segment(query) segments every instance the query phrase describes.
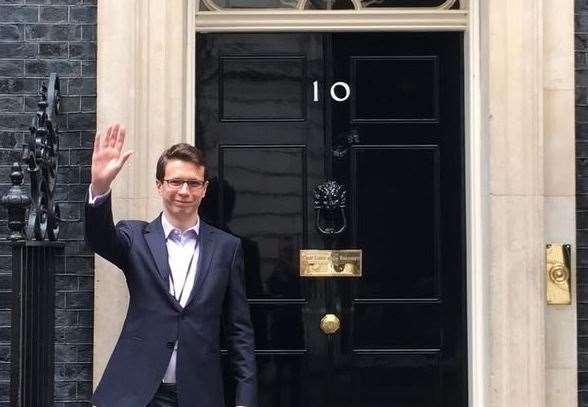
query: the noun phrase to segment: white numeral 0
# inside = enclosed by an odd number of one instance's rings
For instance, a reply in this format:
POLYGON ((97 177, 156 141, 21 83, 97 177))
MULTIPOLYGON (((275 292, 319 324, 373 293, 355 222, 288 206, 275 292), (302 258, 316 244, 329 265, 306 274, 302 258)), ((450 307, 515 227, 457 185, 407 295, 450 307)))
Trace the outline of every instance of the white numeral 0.
POLYGON ((348 84, 344 82, 336 82, 331 86, 330 90, 330 94, 332 99, 338 102, 342 102, 348 99, 350 95, 351 91, 351 90, 348 84), (343 97, 338 97, 335 92, 336 87, 339 87, 337 86, 342 86, 345 91, 345 96, 343 97))
MULTIPOLYGON (((330 95, 332 99, 338 102, 342 102, 347 100, 350 96, 351 92, 350 86, 346 83, 341 81, 333 84, 330 89, 330 95), (335 92, 336 88, 342 86, 346 94, 342 97, 337 96, 335 92)), ((313 102, 319 102, 319 96, 318 81, 313 81, 313 102)))

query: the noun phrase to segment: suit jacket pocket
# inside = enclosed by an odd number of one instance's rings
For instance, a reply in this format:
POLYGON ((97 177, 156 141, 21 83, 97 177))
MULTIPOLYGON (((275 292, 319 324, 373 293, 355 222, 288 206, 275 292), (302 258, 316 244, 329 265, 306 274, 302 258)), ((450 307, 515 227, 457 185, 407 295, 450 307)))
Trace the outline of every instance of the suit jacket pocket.
POLYGON ((146 340, 142 337, 136 334, 132 333, 124 333, 122 334, 121 334, 120 338, 126 340, 140 341, 141 342, 145 341, 146 340))

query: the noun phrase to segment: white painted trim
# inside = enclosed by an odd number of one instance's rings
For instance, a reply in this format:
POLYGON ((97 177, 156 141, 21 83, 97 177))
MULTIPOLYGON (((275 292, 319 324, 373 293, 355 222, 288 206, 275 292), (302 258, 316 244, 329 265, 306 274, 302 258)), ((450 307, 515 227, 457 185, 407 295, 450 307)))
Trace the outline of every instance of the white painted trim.
POLYGON ((298 10, 229 10, 220 12, 210 11, 202 11, 197 13, 195 21, 195 28, 197 32, 267 32, 290 31, 324 31, 328 32, 351 31, 466 31, 468 22, 468 10, 410 10, 406 9, 374 10, 365 10, 302 11, 298 10))
POLYGON ((488 190, 488 172, 486 156, 486 130, 484 124, 485 103, 483 98, 481 57, 482 53, 481 34, 481 16, 479 2, 471 1, 469 5, 469 29, 464 35, 465 115, 465 145, 466 219, 467 275, 467 321, 468 343, 468 394, 470 407, 482 407, 487 405, 488 364, 487 360, 489 331, 488 310, 485 289, 488 285, 485 262, 486 257, 487 215, 487 202, 484 198, 488 190))
POLYGON ((185 31, 185 41, 186 46, 184 50, 185 65, 184 69, 185 85, 183 89, 185 93, 184 101, 185 105, 183 116, 183 130, 182 134, 185 142, 192 143, 195 139, 196 113, 196 47, 195 34, 193 28, 195 24, 195 17, 197 13, 199 0, 186 0, 185 31))

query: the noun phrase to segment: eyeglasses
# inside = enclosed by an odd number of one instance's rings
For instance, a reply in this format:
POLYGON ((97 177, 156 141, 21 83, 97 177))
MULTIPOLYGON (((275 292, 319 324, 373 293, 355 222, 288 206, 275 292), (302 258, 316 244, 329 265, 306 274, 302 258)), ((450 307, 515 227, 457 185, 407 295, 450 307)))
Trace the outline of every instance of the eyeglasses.
POLYGON ((193 179, 192 180, 174 179, 164 179, 163 181, 167 182, 167 183, 171 188, 176 189, 181 189, 184 184, 188 184, 189 189, 199 189, 203 187, 205 185, 206 181, 197 180, 193 179))

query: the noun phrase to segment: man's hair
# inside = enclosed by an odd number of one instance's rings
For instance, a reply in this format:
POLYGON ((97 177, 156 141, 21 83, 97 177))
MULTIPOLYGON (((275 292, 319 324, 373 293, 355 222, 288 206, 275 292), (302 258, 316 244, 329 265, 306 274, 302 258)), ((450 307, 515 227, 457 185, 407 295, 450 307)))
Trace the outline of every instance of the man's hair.
POLYGON ((186 143, 178 143, 165 150, 161 155, 158 160, 156 168, 156 179, 163 182, 166 166, 169 160, 179 160, 192 163, 200 167, 204 167, 204 179, 206 180, 208 176, 207 165, 203 152, 194 146, 186 143))

